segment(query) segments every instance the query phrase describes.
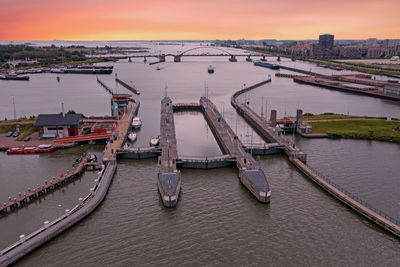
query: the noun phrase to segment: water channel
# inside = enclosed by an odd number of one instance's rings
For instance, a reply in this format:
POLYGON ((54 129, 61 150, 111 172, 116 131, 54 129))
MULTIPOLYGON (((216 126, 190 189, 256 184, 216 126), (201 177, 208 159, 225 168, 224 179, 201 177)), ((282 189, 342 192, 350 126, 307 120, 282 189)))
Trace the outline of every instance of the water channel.
MULTIPOLYGON (((307 179, 292 166, 282 154, 257 158, 271 182, 272 196, 270 205, 259 204, 240 183, 235 168, 207 170, 182 170, 182 191, 178 206, 173 209, 163 208, 156 186, 157 166, 156 160, 119 160, 117 171, 105 201, 94 213, 71 229, 20 261, 17 265, 118 265, 245 265, 377 265, 398 266, 400 262, 400 241, 345 207, 307 179)), ((251 107, 261 111, 262 100, 267 101, 267 110, 278 109, 278 118, 288 114, 294 115, 297 107, 311 113, 330 112, 359 115, 400 117, 400 103, 294 83, 291 79, 274 77, 275 71, 254 66, 242 58, 233 64, 225 57, 183 57, 180 63, 167 62, 160 64, 161 71, 137 59, 130 63, 126 59, 113 63, 115 72, 123 80, 134 83, 141 93, 138 98, 141 102, 139 114, 143 122, 135 146, 147 146, 150 137, 159 135, 160 100, 166 92, 176 102, 196 102, 204 93, 204 88, 207 83, 210 98, 224 114, 225 118, 244 143, 258 143, 263 142, 235 112, 230 103, 230 96, 245 84, 249 85, 267 79, 270 74, 273 81, 249 93, 251 107), (211 63, 215 68, 215 73, 211 75, 206 72, 211 63)), ((393 217, 400 218, 400 185, 399 172, 400 145, 382 142, 352 140, 304 139, 296 136, 296 143, 307 153, 310 165, 346 189, 353 192, 393 217)), ((110 115, 110 97, 92 75, 60 75, 61 82, 57 83, 55 74, 35 74, 28 83, 0 81, 0 119, 13 117, 12 95, 16 98, 17 116, 61 112, 61 101, 65 107, 87 115, 110 115)), ((46 155, 22 155, 8 156, 0 152, 0 201, 4 201, 70 168, 75 158, 88 151, 101 156, 102 146, 80 146, 46 155)), ((80 179, 20 210, 0 217, 0 249, 16 241, 20 234, 27 234, 40 227, 45 220, 52 220, 77 203, 79 198, 88 193, 96 174, 87 171, 80 179)), ((183 112, 175 115, 179 155, 202 156, 221 155, 220 150, 201 113, 183 112)), ((187 49, 197 45, 173 46, 159 46, 143 43, 153 51, 174 51, 187 49)), ((98 77, 119 92, 129 92, 114 82, 115 74, 98 77)), ((311 64, 284 59, 279 63, 308 69, 311 64)), ((312 64, 312 71, 328 71, 312 64)))

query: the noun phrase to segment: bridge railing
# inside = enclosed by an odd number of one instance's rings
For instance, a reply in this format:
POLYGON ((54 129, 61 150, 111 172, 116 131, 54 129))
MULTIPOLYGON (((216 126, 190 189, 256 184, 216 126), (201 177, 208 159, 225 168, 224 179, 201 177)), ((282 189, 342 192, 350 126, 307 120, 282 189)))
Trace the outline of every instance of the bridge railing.
POLYGON ((356 194, 349 191, 345 189, 327 177, 322 174, 311 166, 307 164, 306 166, 310 169, 320 177, 326 182, 337 189, 338 190, 354 200, 371 210, 388 220, 393 223, 400 226, 400 220, 392 217, 383 211, 377 208, 376 208, 366 201, 361 198, 356 194))

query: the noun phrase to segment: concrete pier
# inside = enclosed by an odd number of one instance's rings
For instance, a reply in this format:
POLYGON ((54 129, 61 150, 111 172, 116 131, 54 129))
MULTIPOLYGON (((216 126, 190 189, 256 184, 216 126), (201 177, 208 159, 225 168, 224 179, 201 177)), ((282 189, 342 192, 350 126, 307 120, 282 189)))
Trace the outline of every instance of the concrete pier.
POLYGON ((158 187, 164 207, 173 207, 177 204, 181 186, 181 174, 179 170, 178 171, 176 166, 177 154, 177 145, 173 113, 173 106, 172 101, 169 97, 165 97, 161 102, 160 136, 160 141, 161 155, 158 160, 159 171, 158 174, 158 187))
POLYGON ((234 155, 236 159, 236 165, 239 170, 239 178, 241 182, 260 202, 269 203, 271 194, 270 186, 266 176, 258 164, 250 154, 246 153, 241 142, 227 123, 218 111, 215 105, 206 97, 202 97, 200 100, 200 104, 202 108, 205 117, 213 133, 223 152, 227 154, 234 155))
POLYGON ((306 163, 306 154, 297 147, 288 139, 283 136, 280 130, 273 126, 275 125, 273 118, 276 118, 276 111, 272 110, 271 113, 271 124, 268 122, 254 111, 246 104, 241 104, 237 102, 237 97, 241 94, 247 91, 255 88, 265 83, 271 81, 269 80, 265 81, 241 90, 235 93, 231 98, 231 104, 237 111, 250 125, 253 129, 257 132, 267 141, 271 143, 277 143, 285 148, 284 151, 289 157, 297 158, 301 160, 302 162, 306 163))
POLYGON ((25 206, 55 190, 67 184, 83 174, 86 169, 95 169, 101 167, 101 164, 92 161, 90 155, 86 155, 81 157, 75 162, 73 170, 67 172, 63 174, 58 177, 54 177, 48 181, 47 181, 42 185, 37 185, 37 187, 33 189, 28 189, 28 192, 24 193, 20 193, 18 197, 14 198, 10 197, 8 201, 0 205, 0 214, 8 213, 21 207, 25 206))
MULTIPOLYGON (((274 141, 284 147, 284 151, 288 156, 289 161, 299 169, 305 175, 333 196, 360 214, 383 228, 398 237, 400 237, 400 221, 395 219, 372 207, 360 199, 358 199, 350 193, 345 191, 321 176, 309 166, 306 163, 306 155, 280 135, 278 135, 273 126, 272 127, 256 113, 246 105, 237 103, 236 98, 245 91, 250 90, 246 88, 235 93, 231 98, 231 102, 240 115, 242 115, 245 119, 261 136, 270 141, 274 141)), ((302 117, 302 112, 299 110, 297 114, 298 118, 302 117)), ((253 85, 249 88, 255 88, 253 85)))
POLYGON ((54 238, 71 227, 94 211, 103 200, 107 192, 116 169, 116 161, 112 160, 106 166, 99 174, 99 176, 95 181, 94 185, 89 194, 84 197, 79 199, 79 203, 70 210, 65 210, 67 212, 53 221, 49 222, 46 221, 43 227, 26 236, 22 236, 18 241, 1 251, 0 252, 0 265, 1 267, 10 265, 22 258, 50 240, 54 238))

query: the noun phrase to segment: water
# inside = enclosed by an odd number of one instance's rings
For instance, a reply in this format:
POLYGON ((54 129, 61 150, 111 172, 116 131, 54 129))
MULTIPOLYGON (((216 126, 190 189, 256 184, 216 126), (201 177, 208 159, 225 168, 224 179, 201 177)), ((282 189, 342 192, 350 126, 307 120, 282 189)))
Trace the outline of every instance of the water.
MULTIPOLYGON (((272 199, 269 205, 260 204, 238 181, 236 168, 228 168, 209 170, 182 170, 182 192, 177 208, 167 209, 162 206, 156 185, 157 167, 156 160, 119 160, 117 171, 105 201, 93 214, 68 231, 22 260, 18 265, 144 265, 377 265, 399 266, 400 242, 390 235, 348 209, 316 186, 289 164, 284 155, 260 157, 259 162, 269 179, 272 187, 272 199)), ((250 101, 255 111, 261 111, 261 99, 268 100, 267 109, 277 108, 279 118, 285 113, 294 115, 297 107, 311 113, 332 112, 362 115, 400 117, 399 103, 355 95, 294 83, 289 79, 274 77, 275 71, 256 67, 247 62, 230 63, 224 58, 184 58, 182 63, 162 63, 160 72, 136 58, 132 64, 125 61, 114 63, 115 71, 122 80, 134 83, 141 93, 138 98, 141 102, 139 114, 143 122, 135 146, 147 146, 150 138, 159 134, 160 102, 165 92, 176 102, 196 102, 204 92, 204 84, 208 84, 210 97, 244 143, 257 143, 262 141, 234 111, 230 104, 230 96, 245 84, 250 85, 272 76, 273 81, 251 92, 250 101), (215 74, 209 75, 206 68, 211 64, 215 67, 215 74)), ((400 149, 398 145, 388 143, 351 140, 312 140, 296 137, 297 144, 308 153, 309 163, 346 189, 356 193, 364 199, 393 216, 398 216, 400 211, 398 194, 400 187, 398 178, 400 149)), ((96 77, 88 75, 62 75, 60 85, 52 74, 36 74, 27 82, 0 82, 0 118, 12 116, 11 96, 15 95, 18 116, 59 112, 62 100, 68 108, 87 115, 110 115, 109 95, 96 83, 96 77)), ((0 153, 0 202, 69 168, 76 157, 87 150, 99 153, 102 148, 78 147, 41 156, 33 155, 9 156, 0 153)), ((5 247, 16 240, 21 233, 26 234, 41 226, 44 221, 56 218, 67 208, 74 207, 78 198, 88 194, 96 173, 87 172, 82 178, 27 207, 0 218, 1 239, 0 247, 5 247)), ((178 154, 182 156, 214 156, 222 153, 200 112, 185 112, 175 114, 178 154)), ((129 92, 116 84, 113 74, 99 77, 118 92, 129 92)), ((182 47, 168 46, 167 50, 182 50, 182 47)))

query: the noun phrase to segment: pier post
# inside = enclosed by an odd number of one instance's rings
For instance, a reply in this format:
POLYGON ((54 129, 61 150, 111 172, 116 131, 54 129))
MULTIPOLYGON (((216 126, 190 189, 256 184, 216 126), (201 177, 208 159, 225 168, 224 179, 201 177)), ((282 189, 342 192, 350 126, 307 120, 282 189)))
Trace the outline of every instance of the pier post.
POLYGON ((298 126, 302 125, 303 121, 303 112, 300 108, 299 110, 298 108, 296 116, 297 126, 298 126))
POLYGON ((180 55, 176 55, 175 57, 174 55, 174 62, 181 62, 181 56, 180 55))
POLYGON ((237 60, 235 56, 236 55, 231 55, 231 57, 229 59, 230 62, 237 62, 237 60))
POLYGON ((276 121, 277 111, 275 110, 271 110, 270 121, 270 123, 271 127, 275 127, 276 125, 276 121))

